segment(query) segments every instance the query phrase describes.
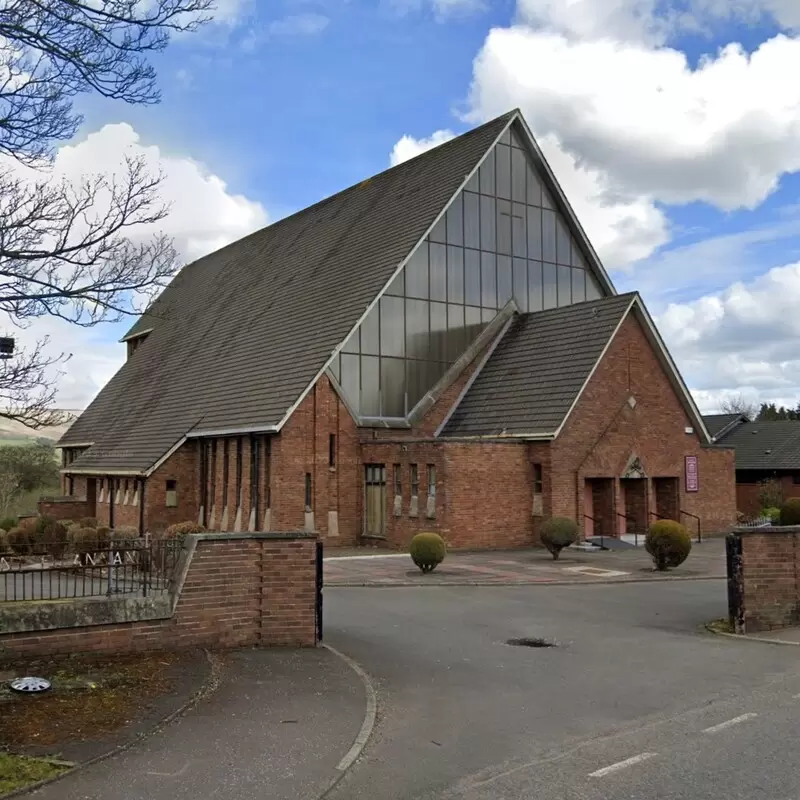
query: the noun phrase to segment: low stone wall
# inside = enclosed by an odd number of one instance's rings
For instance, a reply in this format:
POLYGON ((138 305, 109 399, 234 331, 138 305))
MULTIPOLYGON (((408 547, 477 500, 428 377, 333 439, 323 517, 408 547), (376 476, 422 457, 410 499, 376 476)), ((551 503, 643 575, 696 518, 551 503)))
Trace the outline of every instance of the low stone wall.
POLYGON ((729 606, 729 613, 737 633, 753 633, 800 625, 800 526, 783 526, 758 528, 737 528, 727 538, 729 606))
POLYGON ((173 592, 146 598, 132 596, 0 604, 0 657, 18 655, 45 655, 76 652, 123 652, 194 647, 228 648, 244 646, 315 646, 316 640, 316 537, 300 533, 247 533, 239 534, 207 534, 188 536, 176 576, 173 592))
POLYGON ((58 519, 78 520, 86 517, 93 516, 94 512, 89 502, 84 499, 68 496, 61 497, 41 497, 37 505, 40 516, 52 516, 58 519))

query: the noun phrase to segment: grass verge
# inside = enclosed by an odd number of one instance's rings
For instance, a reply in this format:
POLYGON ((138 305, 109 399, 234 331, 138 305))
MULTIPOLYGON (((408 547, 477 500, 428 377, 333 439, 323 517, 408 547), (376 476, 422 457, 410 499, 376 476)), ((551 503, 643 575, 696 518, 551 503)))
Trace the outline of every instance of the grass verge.
POLYGON ((24 788, 35 783, 55 777, 69 768, 65 765, 59 765, 46 760, 14 755, 6 753, 0 753, 0 795, 24 788))
POLYGON ((706 627, 714 632, 728 633, 732 634, 735 633, 734 629, 729 619, 725 618, 710 621, 706 626, 706 627))

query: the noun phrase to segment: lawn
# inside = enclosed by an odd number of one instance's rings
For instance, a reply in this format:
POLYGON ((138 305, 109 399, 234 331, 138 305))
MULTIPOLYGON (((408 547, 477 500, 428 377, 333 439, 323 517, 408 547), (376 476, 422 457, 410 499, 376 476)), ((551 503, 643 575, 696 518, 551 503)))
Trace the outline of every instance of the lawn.
POLYGON ((0 753, 0 795, 5 794, 43 780, 53 778, 68 768, 64 765, 56 764, 49 761, 4 753, 0 753))

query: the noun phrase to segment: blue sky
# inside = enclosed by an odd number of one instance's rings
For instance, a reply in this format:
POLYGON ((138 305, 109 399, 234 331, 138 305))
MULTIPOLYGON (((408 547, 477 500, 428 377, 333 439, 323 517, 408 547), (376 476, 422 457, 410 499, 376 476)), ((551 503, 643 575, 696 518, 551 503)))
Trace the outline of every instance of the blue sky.
MULTIPOLYGON (((168 227, 189 259, 387 167, 394 146, 404 135, 418 152, 435 131, 446 137, 519 105, 620 290, 641 289, 702 408, 710 409, 729 396, 795 403, 800 395, 800 361, 789 356, 800 332, 800 323, 788 322, 800 300, 800 205, 800 90, 792 86, 800 64, 800 16, 790 0, 515 0, 340 0, 261 2, 224 0, 225 18, 195 35, 179 37, 156 61, 163 97, 161 105, 137 108, 95 99, 82 100, 85 122, 74 143, 86 163, 117 145, 146 149, 171 180, 167 195, 176 215, 168 227)), ((123 352, 112 343, 126 327, 123 323, 70 337, 76 354, 64 378, 61 405, 83 405, 117 367, 123 352)))

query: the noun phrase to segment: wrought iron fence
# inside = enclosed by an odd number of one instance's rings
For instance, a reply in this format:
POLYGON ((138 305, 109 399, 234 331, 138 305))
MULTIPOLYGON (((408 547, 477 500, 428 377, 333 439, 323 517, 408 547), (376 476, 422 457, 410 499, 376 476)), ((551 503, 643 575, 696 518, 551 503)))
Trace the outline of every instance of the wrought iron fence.
POLYGON ((11 602, 127 595, 145 596, 169 590, 182 547, 181 540, 158 540, 147 535, 141 538, 111 539, 99 538, 93 541, 35 540, 0 544, 0 602, 11 602))

